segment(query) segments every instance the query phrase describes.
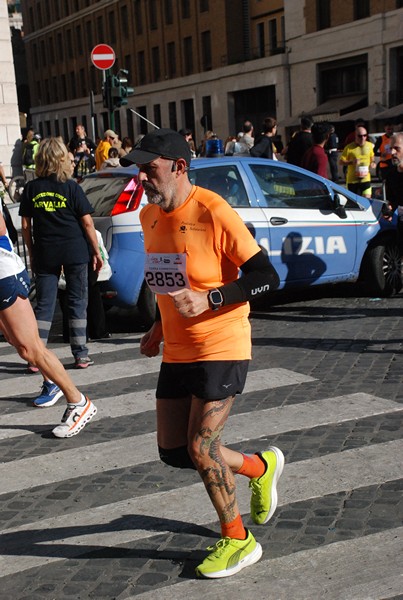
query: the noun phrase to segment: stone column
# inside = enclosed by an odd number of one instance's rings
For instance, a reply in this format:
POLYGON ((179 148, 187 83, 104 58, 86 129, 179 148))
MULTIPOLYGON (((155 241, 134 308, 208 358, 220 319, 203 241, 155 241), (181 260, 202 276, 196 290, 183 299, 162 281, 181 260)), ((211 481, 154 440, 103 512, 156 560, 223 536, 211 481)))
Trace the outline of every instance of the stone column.
POLYGON ((12 50, 10 30, 7 5, 7 0, 0 0, 0 161, 3 165, 7 176, 10 176, 10 162, 14 147, 16 141, 20 139, 20 126, 16 84, 12 50))

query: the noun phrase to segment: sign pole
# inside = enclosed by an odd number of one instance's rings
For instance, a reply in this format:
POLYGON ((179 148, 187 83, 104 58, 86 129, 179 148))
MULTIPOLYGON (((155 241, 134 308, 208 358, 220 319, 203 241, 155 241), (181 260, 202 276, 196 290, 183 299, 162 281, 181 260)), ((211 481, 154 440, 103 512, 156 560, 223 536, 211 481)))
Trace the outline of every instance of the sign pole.
MULTIPOLYGON (((106 44, 97 44, 93 49, 91 53, 91 60, 93 65, 97 68, 103 71, 103 89, 106 90, 106 84, 107 78, 106 71, 110 72, 110 70, 113 66, 115 62, 116 58, 115 52, 112 47, 106 44)), ((110 109, 108 119, 109 123, 109 127, 114 130, 114 122, 115 120, 113 110, 110 109)))

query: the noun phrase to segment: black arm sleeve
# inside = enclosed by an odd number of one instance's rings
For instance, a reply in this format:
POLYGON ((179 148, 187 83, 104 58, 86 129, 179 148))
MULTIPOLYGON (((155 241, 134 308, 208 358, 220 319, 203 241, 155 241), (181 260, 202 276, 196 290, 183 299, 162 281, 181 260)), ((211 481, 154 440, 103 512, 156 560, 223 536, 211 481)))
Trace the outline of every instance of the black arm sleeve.
POLYGON ((224 305, 234 304, 251 300, 277 288, 280 281, 277 273, 266 254, 261 250, 240 267, 243 274, 240 278, 219 288, 224 300, 224 305))

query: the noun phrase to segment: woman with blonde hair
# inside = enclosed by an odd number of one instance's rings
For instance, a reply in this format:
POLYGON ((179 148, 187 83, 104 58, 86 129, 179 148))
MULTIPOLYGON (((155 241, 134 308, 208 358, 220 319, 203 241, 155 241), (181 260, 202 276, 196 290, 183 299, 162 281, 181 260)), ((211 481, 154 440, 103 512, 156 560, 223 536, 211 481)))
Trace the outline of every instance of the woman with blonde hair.
MULTIPOLYGON (((89 358, 86 343, 86 318, 88 287, 88 264, 92 254, 92 268, 99 272, 102 262, 93 221, 91 215, 93 209, 80 186, 71 177, 71 161, 66 147, 60 139, 52 137, 42 141, 35 159, 35 170, 36 178, 25 186, 21 199, 19 214, 22 218, 22 233, 28 250, 32 272, 36 277, 37 306, 35 310, 40 337, 46 345, 54 314, 59 278, 62 266, 65 274, 69 313, 70 343, 76 368, 86 368, 94 362, 89 358)), ((62 393, 58 386, 45 381, 41 395, 33 402, 37 406, 51 406, 61 397, 62 393)))

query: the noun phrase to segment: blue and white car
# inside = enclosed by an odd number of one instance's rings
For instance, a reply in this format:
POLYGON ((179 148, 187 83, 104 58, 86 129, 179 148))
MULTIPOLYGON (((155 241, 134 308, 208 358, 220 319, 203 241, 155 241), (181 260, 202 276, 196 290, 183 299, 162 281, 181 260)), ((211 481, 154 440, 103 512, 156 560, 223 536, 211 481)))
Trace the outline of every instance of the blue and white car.
MULTIPOLYGON (((374 199, 369 200, 347 191, 344 187, 287 163, 249 157, 223 157, 192 160, 189 176, 192 183, 216 191, 228 201, 243 219, 261 247, 266 250, 280 277, 280 289, 350 281, 365 280, 370 294, 387 296, 401 290, 401 265, 396 243, 396 221, 389 222, 381 217, 382 201, 374 199)), ((81 183, 95 211, 94 216, 95 226, 102 234, 109 253, 113 274, 110 280, 102 284, 106 304, 124 307, 137 306, 147 324, 153 319, 155 311, 154 299, 144 282, 144 257, 143 236, 139 219, 140 208, 148 202, 141 187, 138 183, 136 167, 112 169, 87 176, 81 183)))

